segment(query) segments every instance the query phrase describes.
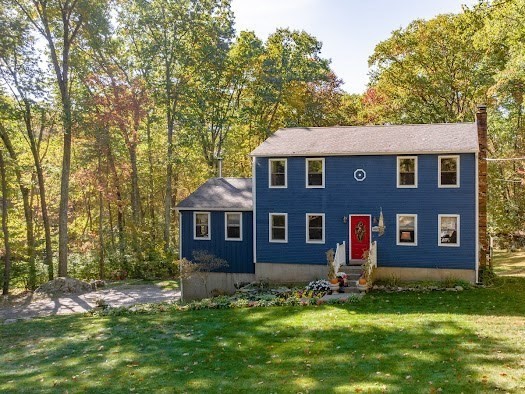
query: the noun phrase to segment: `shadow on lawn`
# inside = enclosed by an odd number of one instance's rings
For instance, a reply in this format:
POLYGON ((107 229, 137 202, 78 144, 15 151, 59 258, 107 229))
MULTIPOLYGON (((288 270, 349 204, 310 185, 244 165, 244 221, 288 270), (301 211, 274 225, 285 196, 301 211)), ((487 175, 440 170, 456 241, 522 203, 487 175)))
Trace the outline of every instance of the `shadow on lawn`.
POLYGON ((482 322, 492 316, 525 316, 525 310, 514 308, 523 303, 525 278, 512 278, 494 288, 454 293, 371 294, 358 304, 314 307, 293 307, 249 309, 211 310, 97 318, 87 317, 65 317, 37 320, 18 325, 18 330, 8 334, 7 325, 0 329, 0 391, 44 389, 82 391, 126 391, 134 387, 141 391, 151 390, 225 392, 251 391, 271 392, 383 390, 394 391, 427 392, 440 387, 446 392, 509 390, 497 377, 504 366, 517 363, 524 351, 520 346, 510 347, 503 341, 481 335, 472 321, 479 318, 482 322), (501 305, 512 294, 512 305, 501 305))
POLYGON ((29 390, 39 387, 58 390, 125 391, 134 387, 143 390, 234 392, 243 391, 279 392, 380 390, 397 391, 427 392, 440 387, 446 392, 477 392, 491 390, 510 390, 497 378, 504 365, 517 364, 524 350, 505 341, 481 335, 472 321, 479 316, 482 323, 493 316, 525 316, 525 310, 512 308, 524 302, 525 292, 517 293, 525 284, 525 278, 512 278, 502 286, 458 293, 402 294, 372 294, 358 304, 314 307, 214 310, 98 318, 68 317, 27 322, 8 338, 4 337, 5 329, 0 329, 2 348, 0 355, 0 391, 29 390), (492 305, 506 299, 513 293, 512 305, 492 305))
MULTIPOLYGON (((41 334, 26 342, 21 337, 17 346, 23 346, 27 351, 19 352, 16 360, 2 359, 0 391, 29 390, 36 387, 63 390, 123 391, 135 387, 143 390, 196 391, 216 392, 220 390, 231 392, 243 391, 280 392, 321 391, 366 389, 421 392, 440 387, 449 392, 507 389, 488 382, 482 383, 479 373, 514 361, 519 355, 517 351, 487 338, 481 340, 473 330, 455 321, 441 318, 412 325, 400 324, 400 318, 390 315, 365 321, 349 307, 338 308, 324 306, 305 308, 273 308, 254 310, 199 311, 191 314, 170 314, 129 318, 117 317, 100 319, 92 323, 99 325, 92 335, 77 339, 80 323, 69 324, 68 330, 75 333, 69 341, 53 346, 54 330, 41 329, 41 334)), ((56 323, 67 323, 69 319, 55 319, 56 323)), ((90 324, 89 318, 83 318, 82 324, 90 324)))

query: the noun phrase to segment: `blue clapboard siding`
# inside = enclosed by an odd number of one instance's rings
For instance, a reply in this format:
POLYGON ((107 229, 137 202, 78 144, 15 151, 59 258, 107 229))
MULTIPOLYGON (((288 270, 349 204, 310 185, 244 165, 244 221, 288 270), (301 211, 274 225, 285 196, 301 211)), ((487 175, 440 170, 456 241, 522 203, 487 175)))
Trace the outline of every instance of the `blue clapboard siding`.
MULTIPOLYGON (((225 236, 224 211, 212 211, 210 219, 211 221, 211 240, 193 240, 193 211, 181 211, 182 219, 181 227, 182 253, 182 257, 192 260, 192 250, 206 250, 218 257, 226 260, 230 266, 220 272, 243 273, 254 273, 253 256, 253 226, 252 228, 253 213, 246 211, 242 212, 243 234, 243 241, 226 241, 225 236)), ((199 210, 199 212, 204 212, 204 210, 199 210)))
POLYGON ((325 251, 344 241, 349 244, 349 225, 343 222, 343 217, 352 214, 370 214, 378 219, 382 206, 386 228, 385 234, 380 238, 373 232, 373 239, 378 241, 378 266, 394 267, 450 268, 475 269, 475 154, 460 154, 460 188, 438 188, 438 155, 418 155, 418 189, 400 189, 396 187, 397 156, 334 156, 325 158, 325 189, 305 189, 305 157, 288 157, 288 189, 268 189, 268 158, 256 157, 256 228, 257 244, 256 256, 257 262, 325 264, 325 251), (460 247, 438 247, 438 214, 460 214, 460 247), (418 246, 396 246, 396 214, 418 214, 418 246), (326 232, 324 245, 306 243, 305 213, 326 213, 326 232), (288 243, 269 243, 269 212, 288 212, 288 243), (353 176, 355 169, 364 169, 367 175, 365 181, 357 182, 353 176))

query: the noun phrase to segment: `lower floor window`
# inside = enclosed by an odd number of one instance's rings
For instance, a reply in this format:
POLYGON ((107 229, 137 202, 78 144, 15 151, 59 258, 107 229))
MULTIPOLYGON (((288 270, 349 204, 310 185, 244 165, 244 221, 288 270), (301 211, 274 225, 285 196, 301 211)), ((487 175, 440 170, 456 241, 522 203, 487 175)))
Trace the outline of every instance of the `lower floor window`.
POLYGON ((211 238, 209 229, 210 221, 210 212, 194 212, 194 239, 208 240, 211 238))
POLYGON ((438 216, 438 232, 439 234, 438 245, 443 246, 459 246, 459 235, 460 219, 459 215, 447 215, 443 214, 438 216))
POLYGON ((324 243, 324 224, 325 218, 324 214, 306 214, 306 243, 324 243))
POLYGON ((235 240, 239 241, 242 240, 242 213, 225 213, 226 235, 226 240, 235 240))
POLYGON ((397 214, 397 245, 417 246, 417 215, 413 214, 397 214))
POLYGON ((270 226, 269 237, 270 242, 287 242, 287 214, 283 213, 270 213, 269 216, 270 226))

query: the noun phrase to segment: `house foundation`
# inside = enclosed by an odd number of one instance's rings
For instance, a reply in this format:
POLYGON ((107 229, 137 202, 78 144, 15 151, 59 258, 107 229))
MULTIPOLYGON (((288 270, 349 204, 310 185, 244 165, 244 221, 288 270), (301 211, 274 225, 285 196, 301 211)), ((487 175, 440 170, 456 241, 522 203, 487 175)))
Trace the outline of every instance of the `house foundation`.
POLYGON ((238 283, 250 283, 256 280, 255 274, 243 273, 227 273, 213 272, 207 274, 207 278, 195 276, 181 280, 181 291, 182 299, 184 302, 216 296, 222 294, 232 294, 236 291, 235 284, 238 283))
POLYGON ((394 278, 404 281, 418 281, 423 280, 438 281, 442 281, 446 279, 455 279, 467 281, 471 283, 476 283, 476 270, 454 269, 419 268, 382 267, 377 267, 374 274, 374 280, 386 280, 394 278))

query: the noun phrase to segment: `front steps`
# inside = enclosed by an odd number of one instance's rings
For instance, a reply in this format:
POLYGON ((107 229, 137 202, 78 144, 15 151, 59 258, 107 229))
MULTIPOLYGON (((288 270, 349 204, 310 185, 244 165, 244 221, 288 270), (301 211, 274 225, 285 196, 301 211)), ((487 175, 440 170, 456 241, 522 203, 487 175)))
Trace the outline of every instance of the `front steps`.
MULTIPOLYGON (((347 281, 348 285, 347 287, 343 287, 344 293, 348 294, 349 293, 353 293, 358 294, 361 292, 357 286, 358 279, 360 278, 362 272, 362 268, 360 265, 350 266, 346 265, 339 267, 339 271, 347 274, 347 281)), ((339 293, 334 293, 337 294, 339 293)))

